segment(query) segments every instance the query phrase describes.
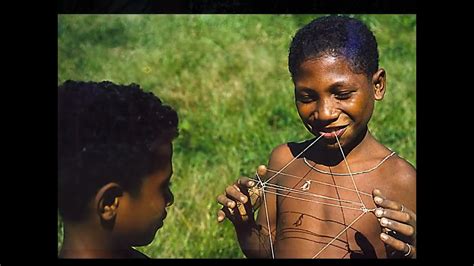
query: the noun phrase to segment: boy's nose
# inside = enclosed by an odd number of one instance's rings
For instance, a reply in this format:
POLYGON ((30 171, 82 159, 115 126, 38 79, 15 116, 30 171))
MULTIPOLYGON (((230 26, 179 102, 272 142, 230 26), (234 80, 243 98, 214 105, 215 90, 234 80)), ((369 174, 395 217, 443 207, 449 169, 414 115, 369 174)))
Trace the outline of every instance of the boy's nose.
POLYGON ((166 207, 167 207, 171 206, 174 202, 174 196, 172 192, 170 190, 167 194, 166 201, 166 207))
POLYGON ((315 117, 317 120, 321 120, 325 121, 330 120, 337 119, 338 115, 338 113, 335 107, 335 105, 331 100, 327 99, 321 99, 315 111, 315 117))

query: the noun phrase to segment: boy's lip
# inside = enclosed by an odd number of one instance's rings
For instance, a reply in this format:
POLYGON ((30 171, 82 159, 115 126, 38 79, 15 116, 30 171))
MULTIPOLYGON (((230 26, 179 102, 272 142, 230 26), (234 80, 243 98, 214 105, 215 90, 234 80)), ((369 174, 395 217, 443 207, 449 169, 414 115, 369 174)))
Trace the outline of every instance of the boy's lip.
POLYGON ((332 139, 336 137, 336 135, 339 139, 342 136, 345 131, 347 127, 347 125, 345 126, 340 126, 330 127, 324 128, 319 130, 319 134, 323 136, 323 138, 330 139, 332 139))

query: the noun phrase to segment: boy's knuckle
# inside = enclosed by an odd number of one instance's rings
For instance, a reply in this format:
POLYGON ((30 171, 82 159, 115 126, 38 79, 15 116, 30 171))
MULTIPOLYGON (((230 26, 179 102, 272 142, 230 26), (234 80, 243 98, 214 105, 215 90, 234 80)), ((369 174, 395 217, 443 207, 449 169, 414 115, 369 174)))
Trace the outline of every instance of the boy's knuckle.
POLYGON ((407 234, 410 238, 411 237, 414 235, 415 231, 413 227, 411 226, 410 225, 408 229, 407 232, 408 230, 407 234))
POLYGON ((407 222, 409 222, 411 218, 409 214, 408 213, 404 213, 402 220, 402 221, 406 223, 407 222))

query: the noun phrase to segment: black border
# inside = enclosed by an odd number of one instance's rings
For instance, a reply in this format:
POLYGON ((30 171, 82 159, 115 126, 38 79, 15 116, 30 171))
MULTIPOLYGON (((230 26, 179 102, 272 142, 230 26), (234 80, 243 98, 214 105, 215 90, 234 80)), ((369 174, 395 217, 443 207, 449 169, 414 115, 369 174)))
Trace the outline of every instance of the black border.
POLYGON ((376 13, 380 14, 387 13, 416 13, 417 5, 417 0, 355 0, 281 0, 271 1, 263 0, 259 1, 253 0, 179 0, 169 1, 135 0, 60 0, 58 3, 58 13, 66 14, 89 13, 98 14, 113 13, 118 14, 141 13, 178 13, 182 14, 197 13, 215 14, 226 13, 255 14, 290 13, 308 14, 313 13, 376 13))
MULTIPOLYGON (((25 104, 32 108, 19 112, 21 118, 19 124, 14 126, 22 142, 35 143, 35 148, 27 144, 27 150, 21 150, 18 156, 22 162, 15 166, 22 173, 27 173, 28 187, 24 195, 34 195, 34 200, 27 196, 9 197, 20 200, 19 205, 28 207, 27 219, 15 219, 14 226, 27 234, 7 243, 11 251, 3 253, 0 263, 9 257, 15 260, 32 260, 36 262, 46 259, 66 264, 82 263, 82 260, 57 260, 57 251, 57 97, 56 93, 58 64, 57 43, 57 15, 62 14, 196 14, 200 13, 213 14, 229 13, 250 14, 273 14, 277 13, 312 14, 324 13, 409 14, 417 14, 417 205, 418 227, 417 260, 325 260, 321 261, 307 260, 280 260, 276 261, 260 260, 231 260, 183 259, 139 261, 135 260, 85 260, 86 265, 97 263, 125 264, 187 263, 199 265, 206 265, 234 263, 304 264, 323 263, 349 264, 422 263, 454 254, 443 249, 450 245, 440 239, 430 240, 433 220, 429 221, 427 216, 439 211, 440 205, 429 204, 437 196, 437 188, 432 188, 430 177, 437 174, 428 169, 433 166, 430 156, 435 156, 434 148, 425 134, 431 132, 425 128, 436 122, 430 113, 432 106, 425 106, 426 101, 426 87, 435 87, 428 78, 431 73, 429 66, 432 53, 426 48, 433 43, 427 39, 432 14, 418 4, 416 0, 327 0, 323 1, 299 0, 261 1, 241 0, 188 0, 146 1, 140 0, 114 1, 70 0, 63 0, 56 3, 44 3, 33 5, 33 12, 26 14, 33 19, 19 46, 29 60, 17 59, 12 67, 16 73, 11 79, 18 83, 29 85, 15 89, 22 90, 16 98, 26 99, 25 104), (32 51, 32 46, 39 48, 32 51)), ((12 104, 15 111, 22 108, 12 104)), ((17 178, 21 183, 25 179, 17 178)), ((18 143, 11 143, 16 148, 18 143)))

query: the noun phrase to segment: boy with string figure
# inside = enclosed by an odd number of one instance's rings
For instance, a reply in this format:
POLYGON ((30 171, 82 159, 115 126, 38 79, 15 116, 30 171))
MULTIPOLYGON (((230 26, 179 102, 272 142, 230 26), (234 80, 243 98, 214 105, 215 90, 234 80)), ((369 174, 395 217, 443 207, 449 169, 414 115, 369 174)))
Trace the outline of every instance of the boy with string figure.
POLYGON ((313 20, 298 31, 292 41, 289 54, 289 68, 295 88, 296 107, 304 125, 316 138, 300 143, 286 143, 275 148, 271 154, 268 167, 260 166, 255 179, 241 177, 216 199, 224 206, 218 213, 218 222, 223 221, 226 217, 233 223, 241 249, 247 257, 294 258, 416 258, 416 171, 413 166, 377 141, 370 132, 367 125, 373 113, 374 101, 383 99, 386 88, 386 71, 378 66, 377 42, 373 34, 361 21, 343 16, 328 16, 313 20), (253 212, 260 209, 255 220, 253 212))

